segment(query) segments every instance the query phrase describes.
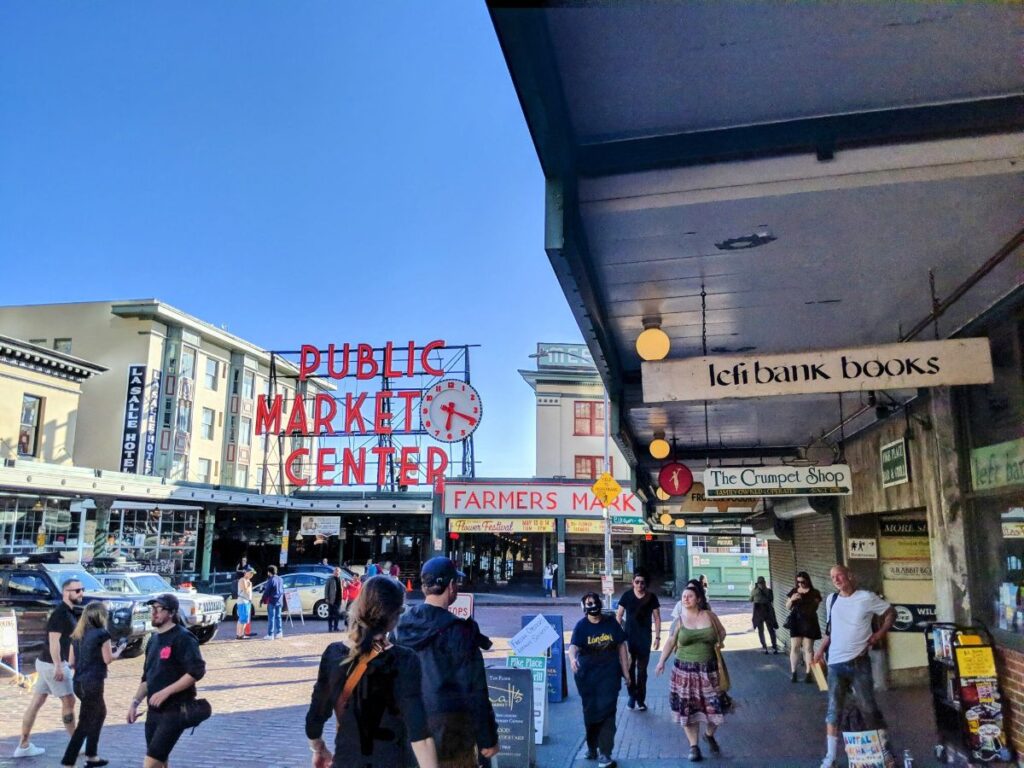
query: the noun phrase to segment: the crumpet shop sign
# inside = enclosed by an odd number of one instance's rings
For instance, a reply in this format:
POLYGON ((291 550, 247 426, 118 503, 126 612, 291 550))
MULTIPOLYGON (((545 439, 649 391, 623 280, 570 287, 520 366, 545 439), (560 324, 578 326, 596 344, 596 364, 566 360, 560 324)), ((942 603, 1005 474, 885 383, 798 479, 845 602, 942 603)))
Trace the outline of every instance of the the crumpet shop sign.
POLYGON ((645 403, 672 401, 692 401, 816 393, 828 393, 992 383, 993 373, 988 340, 983 338, 891 344, 879 346, 770 355, 714 356, 642 363, 643 395, 645 403))
POLYGON ((804 467, 789 466, 735 467, 705 468, 704 473, 705 495, 709 498, 736 498, 770 496, 834 496, 851 494, 851 471, 848 465, 837 464, 823 467, 812 466, 804 467))

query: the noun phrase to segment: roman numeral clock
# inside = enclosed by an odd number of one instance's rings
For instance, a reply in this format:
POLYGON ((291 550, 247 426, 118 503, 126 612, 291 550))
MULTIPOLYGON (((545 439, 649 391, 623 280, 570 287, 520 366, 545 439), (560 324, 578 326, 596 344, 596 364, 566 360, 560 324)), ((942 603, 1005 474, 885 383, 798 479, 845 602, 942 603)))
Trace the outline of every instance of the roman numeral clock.
POLYGON ((420 410, 422 426, 431 436, 440 441, 451 443, 467 439, 478 428, 482 414, 482 406, 478 392, 468 383, 453 379, 443 379, 428 389, 422 398, 420 410))

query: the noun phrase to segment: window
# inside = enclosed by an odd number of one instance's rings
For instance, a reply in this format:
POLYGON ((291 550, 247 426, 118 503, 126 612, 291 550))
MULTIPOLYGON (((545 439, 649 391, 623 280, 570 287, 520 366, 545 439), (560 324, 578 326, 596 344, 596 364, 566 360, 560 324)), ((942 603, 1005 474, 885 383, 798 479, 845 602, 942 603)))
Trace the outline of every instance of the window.
POLYGON ((217 390, 219 367, 219 361, 211 357, 207 357, 204 381, 206 388, 215 391, 217 390))
POLYGON ((240 427, 238 437, 238 444, 244 446, 251 446, 252 419, 243 416, 240 421, 240 427))
POLYGON ((235 486, 244 488, 249 486, 249 468, 246 466, 238 466, 235 471, 235 486))
POLYGON ((197 460, 197 479, 202 482, 207 483, 211 483, 212 471, 212 464, 211 460, 201 458, 197 460))
POLYGON ((196 371, 196 350, 190 347, 183 346, 181 354, 180 376, 194 380, 196 371))
POLYGON ((179 401, 177 415, 177 430, 185 432, 189 432, 191 428, 192 412, 192 404, 186 401, 179 401))
POLYGON ((250 371, 244 371, 242 375, 242 397, 251 401, 255 395, 255 374, 250 371))
POLYGON ((32 344, 42 346, 46 346, 47 342, 46 337, 41 339, 29 339, 29 343, 32 344))
POLYGON ((70 354, 72 350, 72 338, 55 338, 53 347, 55 351, 66 354, 70 354))
POLYGON ((203 408, 202 413, 201 434, 202 438, 210 440, 214 439, 215 421, 215 413, 213 409, 203 408))
POLYGON ((23 396, 18 445, 18 456, 38 456, 39 427, 41 419, 43 399, 27 394, 23 396))
POLYGON ((48 598, 52 595, 49 583, 42 576, 32 573, 12 573, 9 579, 8 588, 11 597, 41 597, 48 598))
POLYGON ((603 403, 599 401, 575 401, 574 406, 574 435, 592 436, 603 435, 604 425, 603 403))
MULTIPOLYGON (((604 460, 603 456, 575 456, 575 479, 596 479, 603 474, 604 468, 604 460)), ((612 458, 609 456, 609 471, 612 471, 612 458)))

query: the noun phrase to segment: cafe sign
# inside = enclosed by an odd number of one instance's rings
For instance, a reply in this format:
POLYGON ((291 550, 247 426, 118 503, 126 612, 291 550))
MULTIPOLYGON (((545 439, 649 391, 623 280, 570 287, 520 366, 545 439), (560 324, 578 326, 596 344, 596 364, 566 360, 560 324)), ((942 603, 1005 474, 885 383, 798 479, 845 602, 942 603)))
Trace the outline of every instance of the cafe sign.
POLYGON ((808 466, 729 467, 709 468, 704 470, 705 495, 709 498, 737 498, 771 496, 834 496, 851 494, 851 471, 849 465, 835 464, 826 467, 808 466))
POLYGON ((882 446, 880 450, 882 484, 883 488, 909 483, 909 474, 905 438, 900 439, 882 446))
POLYGON ((767 355, 731 355, 698 357, 642 363, 643 402, 694 401, 801 394, 853 392, 992 383, 993 373, 988 339, 977 338, 938 341, 912 342, 876 346, 767 355))

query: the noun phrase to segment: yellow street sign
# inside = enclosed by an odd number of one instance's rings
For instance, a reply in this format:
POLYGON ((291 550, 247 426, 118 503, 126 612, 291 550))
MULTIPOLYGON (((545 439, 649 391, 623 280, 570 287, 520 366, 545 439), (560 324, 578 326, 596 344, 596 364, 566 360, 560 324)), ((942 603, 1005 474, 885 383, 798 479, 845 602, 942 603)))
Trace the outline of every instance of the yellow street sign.
POLYGON ((606 507, 619 496, 622 491, 622 487, 617 482, 610 473, 604 472, 595 482, 592 486, 592 490, 598 500, 602 505, 606 507))

